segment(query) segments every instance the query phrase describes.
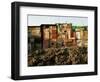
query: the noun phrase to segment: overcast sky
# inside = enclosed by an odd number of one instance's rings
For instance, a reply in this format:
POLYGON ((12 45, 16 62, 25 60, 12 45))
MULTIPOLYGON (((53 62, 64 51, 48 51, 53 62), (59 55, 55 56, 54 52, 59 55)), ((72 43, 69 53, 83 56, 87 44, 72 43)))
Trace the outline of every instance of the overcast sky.
POLYGON ((80 26, 78 25, 83 26, 88 26, 88 18, 86 17, 73 17, 69 16, 71 17, 67 16, 50 16, 36 15, 28 15, 28 26, 38 26, 42 24, 49 24, 62 23, 72 23, 73 26, 80 26))

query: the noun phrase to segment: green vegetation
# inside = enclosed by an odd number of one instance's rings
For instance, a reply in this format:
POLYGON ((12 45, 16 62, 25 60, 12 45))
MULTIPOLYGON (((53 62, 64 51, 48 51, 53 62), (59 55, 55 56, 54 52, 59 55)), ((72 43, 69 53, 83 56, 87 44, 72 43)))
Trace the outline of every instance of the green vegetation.
POLYGON ((87 63, 88 59, 87 55, 88 51, 87 53, 87 47, 71 47, 67 48, 50 48, 42 50, 38 50, 34 51, 30 57, 28 57, 28 66, 41 66, 56 65, 65 65, 80 64, 87 64, 88 62, 87 63))

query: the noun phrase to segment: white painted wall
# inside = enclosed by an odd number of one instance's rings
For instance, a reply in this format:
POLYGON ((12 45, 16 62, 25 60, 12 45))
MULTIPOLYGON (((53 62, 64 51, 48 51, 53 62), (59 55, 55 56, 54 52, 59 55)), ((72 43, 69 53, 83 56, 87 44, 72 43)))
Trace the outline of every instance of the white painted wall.
MULTIPOLYGON (((14 81, 10 79, 11 65, 11 35, 10 37, 11 33, 11 2, 15 1, 13 0, 1 0, 0 3, 0 82, 12 82, 14 81)), ((100 0, 35 0, 37 1, 33 0, 21 0, 19 1, 34 2, 49 3, 64 4, 79 5, 97 6, 98 6, 98 15, 100 14, 100 0)), ((55 81, 62 82, 60 81, 67 82, 65 81, 70 82, 92 82, 96 81, 94 82, 99 82, 100 76, 100 75, 96 76, 89 76, 75 77, 71 77, 59 78, 47 79, 31 80, 26 80, 26 82, 42 82, 40 81, 47 82, 47 81, 50 82, 54 81, 57 82, 55 81)), ((100 24, 99 24, 98 25, 98 33, 99 31, 98 35, 100 35, 100 31, 99 33, 100 27, 99 29, 100 24)), ((100 58, 100 50, 98 53, 98 58, 100 58)), ((98 16, 98 23, 99 23, 99 22, 100 20, 100 16, 98 16)), ((98 42, 100 42, 100 36, 98 39, 98 42)), ((98 43, 99 48, 98 46, 99 49, 100 47, 100 43, 98 43)), ((100 63, 97 64, 99 64, 98 68, 99 66, 98 70, 100 67, 100 63)), ((100 62, 100 60, 97 61, 100 62)), ((100 69, 99 72, 100 74, 100 69)), ((17 1, 19 0, 15 0, 17 1)), ((20 82, 22 82, 21 80, 20 82)))

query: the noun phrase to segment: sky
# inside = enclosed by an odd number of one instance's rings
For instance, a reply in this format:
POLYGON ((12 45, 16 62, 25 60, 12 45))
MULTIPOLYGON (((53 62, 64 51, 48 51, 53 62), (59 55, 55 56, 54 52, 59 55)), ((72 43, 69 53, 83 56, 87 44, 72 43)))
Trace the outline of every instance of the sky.
POLYGON ((28 15, 28 26, 40 26, 42 24, 49 24, 62 23, 72 23, 72 26, 88 26, 88 18, 86 17, 76 17, 72 16, 74 17, 70 16, 54 16, 40 15, 28 15))

